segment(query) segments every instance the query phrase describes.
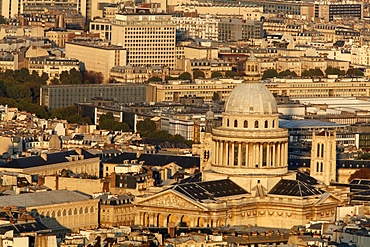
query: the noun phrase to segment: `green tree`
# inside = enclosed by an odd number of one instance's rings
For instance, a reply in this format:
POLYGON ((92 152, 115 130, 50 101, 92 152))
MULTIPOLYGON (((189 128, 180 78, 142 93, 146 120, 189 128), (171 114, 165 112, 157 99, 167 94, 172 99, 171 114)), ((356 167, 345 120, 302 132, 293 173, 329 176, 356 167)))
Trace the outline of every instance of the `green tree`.
POLYGON ((32 94, 30 89, 29 86, 22 84, 13 84, 7 86, 6 91, 7 96, 14 99, 22 99, 26 98, 30 100, 31 102, 31 98, 32 94))
POLYGON ((71 80, 71 84, 81 84, 82 82, 82 76, 81 72, 77 70, 74 68, 72 68, 69 73, 70 75, 71 80))
POLYGON ((194 70, 193 73, 193 78, 196 79, 201 78, 205 78, 205 73, 203 71, 199 70, 194 70))
POLYGON ((71 77, 68 71, 62 71, 59 77, 59 79, 61 83, 62 84, 64 85, 71 84, 71 77))
POLYGON ((145 118, 144 121, 141 121, 137 122, 136 128, 139 133, 143 136, 148 136, 148 134, 156 132, 156 126, 155 122, 151 121, 149 118, 145 118))
POLYGON ((214 92, 212 98, 213 101, 219 101, 220 100, 220 96, 218 92, 214 92))
POLYGON ((225 73, 225 77, 228 78, 233 78, 237 76, 237 73, 234 71, 226 71, 225 73))
POLYGON ((8 22, 8 20, 2 15, 0 15, 0 24, 7 24, 8 22))
POLYGON ((282 71, 278 73, 278 77, 282 78, 289 77, 297 77, 297 75, 295 71, 285 70, 286 71, 282 71))
POLYGON ((223 76, 222 73, 221 73, 217 71, 213 72, 212 71, 211 78, 221 78, 223 76))
POLYGON ((131 132, 131 130, 127 123, 123 122, 116 122, 115 126, 114 124, 113 130, 117 131, 130 132, 131 132))
POLYGON ((355 77, 359 76, 363 76, 364 75, 363 71, 359 70, 361 69, 355 68, 351 68, 347 70, 346 74, 349 76, 355 77))
POLYGON ((318 68, 314 69, 304 70, 301 74, 302 77, 323 77, 324 75, 323 71, 321 69, 318 68))
POLYGON ((325 73, 327 75, 334 75, 343 76, 345 73, 345 71, 341 70, 338 68, 334 68, 329 66, 329 67, 326 68, 325 73))
POLYGON ((183 72, 183 73, 179 75, 178 79, 183 80, 191 80, 192 78, 191 74, 188 72, 183 72))
POLYGON ((149 77, 148 82, 160 82, 163 80, 157 76, 154 76, 150 78, 149 77))
POLYGON ((28 69, 26 68, 22 68, 19 70, 15 70, 14 73, 14 78, 19 82, 26 82, 26 81, 29 77, 30 74, 28 69))
POLYGON ((276 70, 274 69, 268 69, 265 71, 264 72, 262 76, 262 79, 264 79, 278 77, 278 74, 276 70))

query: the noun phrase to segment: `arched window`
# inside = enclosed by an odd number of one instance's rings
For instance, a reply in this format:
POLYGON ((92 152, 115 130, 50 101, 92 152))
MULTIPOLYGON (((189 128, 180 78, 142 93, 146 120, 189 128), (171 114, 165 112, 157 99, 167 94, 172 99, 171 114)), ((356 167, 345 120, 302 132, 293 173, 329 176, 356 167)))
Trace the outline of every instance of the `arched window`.
POLYGON ((318 142, 317 147, 317 157, 320 157, 320 145, 318 142))
POLYGON ((77 215, 78 212, 76 207, 74 210, 74 215, 77 215))
POLYGON ((323 162, 321 162, 320 171, 321 172, 323 172, 323 162))
POLYGON ((321 144, 321 157, 324 157, 324 144, 321 144))
POLYGON ((273 120, 272 123, 272 128, 275 128, 275 120, 273 120))
POLYGON ((68 211, 68 215, 72 215, 72 209, 69 209, 68 211))
POLYGON ((259 124, 257 120, 256 120, 254 124, 254 126, 255 128, 259 128, 259 124))
POLYGON ((83 212, 88 213, 88 207, 85 207, 85 211, 83 212))
POLYGON ((248 121, 246 120, 244 120, 244 128, 248 128, 248 121))
POLYGON ((52 211, 51 216, 53 218, 55 218, 55 211, 52 211))
POLYGON ((248 68, 247 71, 250 72, 251 70, 250 65, 248 65, 247 68, 248 68))
POLYGON ((319 172, 319 162, 317 162, 316 167, 316 172, 319 172))
POLYGON ((268 122, 269 121, 265 120, 265 126, 263 127, 268 128, 268 122))
POLYGON ((237 128, 238 126, 238 121, 236 120, 234 120, 234 127, 237 128))
POLYGON ((90 208, 90 213, 94 213, 94 207, 92 205, 90 208))
POLYGON ((79 214, 83 214, 83 209, 82 206, 79 210, 79 214))
POLYGON ((61 211, 59 209, 57 212, 57 216, 60 217, 61 215, 61 211))
POLYGON ((229 127, 229 119, 227 119, 227 127, 229 127))
POLYGON ((63 216, 66 216, 67 213, 65 209, 63 211, 63 216))

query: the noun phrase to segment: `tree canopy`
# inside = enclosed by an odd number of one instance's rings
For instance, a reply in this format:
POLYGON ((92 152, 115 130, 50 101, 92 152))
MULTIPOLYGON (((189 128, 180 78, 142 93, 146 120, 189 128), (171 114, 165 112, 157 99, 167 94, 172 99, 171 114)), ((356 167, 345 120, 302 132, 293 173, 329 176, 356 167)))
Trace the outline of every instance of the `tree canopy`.
POLYGON ((196 79, 201 78, 205 78, 205 73, 203 71, 199 70, 194 70, 193 73, 193 78, 196 79))
POLYGON ((121 131, 128 132, 132 130, 130 128, 126 123, 122 122, 116 121, 114 117, 112 112, 107 112, 107 113, 100 116, 99 119, 99 128, 101 129, 115 131, 121 131))
POLYGON ((338 68, 334 68, 329 66, 325 71, 325 74, 328 75, 336 75, 341 76, 345 75, 345 71, 341 70, 338 68))
POLYGON ((217 71, 213 72, 212 71, 211 78, 219 78, 223 77, 222 73, 221 73, 217 71))
POLYGON ((233 71, 226 71, 225 73, 225 77, 228 78, 233 78, 237 76, 238 75, 237 72, 233 71))
POLYGON ((262 79, 264 79, 278 77, 278 72, 274 69, 268 69, 265 71, 264 72, 262 76, 262 79))
POLYGON ((347 70, 346 74, 349 76, 355 76, 353 77, 360 76, 364 76, 363 70, 362 72, 360 69, 356 68, 351 68, 347 70))
POLYGON ((188 72, 182 72, 184 73, 180 74, 178 78, 182 80, 191 80, 192 78, 191 74, 188 72))

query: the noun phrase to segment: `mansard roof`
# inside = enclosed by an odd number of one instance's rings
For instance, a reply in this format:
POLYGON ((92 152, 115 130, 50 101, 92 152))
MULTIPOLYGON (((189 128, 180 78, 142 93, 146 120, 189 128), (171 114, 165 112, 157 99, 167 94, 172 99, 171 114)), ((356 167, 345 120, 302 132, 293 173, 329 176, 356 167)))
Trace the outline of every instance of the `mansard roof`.
POLYGON ((166 165, 170 163, 174 163, 183 168, 187 168, 200 167, 200 159, 199 157, 187 156, 171 155, 151 154, 145 154, 147 153, 141 154, 138 158, 136 154, 137 153, 124 152, 124 153, 106 161, 105 163, 117 164, 121 164, 126 160, 133 160, 144 161, 144 165, 153 166, 162 166, 166 165))
POLYGON ((182 194, 187 197, 197 201, 202 201, 209 200, 214 201, 219 198, 238 195, 249 194, 249 192, 245 190, 229 179, 220 180, 201 182, 193 182, 182 184, 175 185, 171 189, 176 191, 182 194))
POLYGON ((306 197, 308 196, 321 195, 322 193, 321 191, 310 185, 304 182, 297 180, 292 180, 282 179, 270 190, 269 194, 281 195, 286 196, 306 197))

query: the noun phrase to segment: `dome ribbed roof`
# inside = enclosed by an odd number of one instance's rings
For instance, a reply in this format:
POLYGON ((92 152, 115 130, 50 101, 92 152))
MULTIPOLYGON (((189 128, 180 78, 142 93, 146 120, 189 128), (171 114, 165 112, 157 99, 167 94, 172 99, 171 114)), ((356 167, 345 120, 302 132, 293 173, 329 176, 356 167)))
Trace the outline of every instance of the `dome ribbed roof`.
POLYGON ((276 101, 274 97, 266 87, 262 84, 258 82, 244 82, 237 86, 231 93, 226 103, 225 108, 225 113, 232 114, 265 114, 269 115, 278 113, 276 101))

